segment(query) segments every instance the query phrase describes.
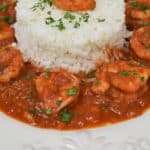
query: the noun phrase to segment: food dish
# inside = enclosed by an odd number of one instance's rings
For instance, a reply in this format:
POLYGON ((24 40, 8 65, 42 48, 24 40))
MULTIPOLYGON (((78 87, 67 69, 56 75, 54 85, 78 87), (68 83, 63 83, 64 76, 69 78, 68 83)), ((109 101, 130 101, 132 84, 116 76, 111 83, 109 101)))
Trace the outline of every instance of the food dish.
MULTIPOLYGON (((140 115, 148 109, 150 105, 149 100, 149 80, 150 72, 149 61, 150 57, 149 50, 150 46, 149 5, 149 1, 143 0, 139 0, 135 1, 131 0, 124 2, 123 0, 118 1, 122 8, 126 2, 126 23, 129 30, 134 30, 130 38, 126 38, 126 47, 121 47, 122 41, 126 35, 124 31, 120 33, 124 28, 123 22, 119 20, 121 27, 116 26, 119 35, 115 38, 110 41, 116 41, 118 37, 121 38, 118 45, 114 44, 105 43, 105 49, 101 48, 97 49, 98 57, 101 56, 104 60, 100 59, 97 63, 90 62, 94 67, 87 73, 85 65, 82 69, 75 69, 71 70, 68 63, 66 68, 62 66, 61 60, 66 60, 59 56, 60 62, 58 67, 52 65, 52 68, 48 68, 36 66, 38 61, 34 54, 30 53, 30 58, 24 53, 28 50, 24 47, 29 45, 30 50, 27 51, 37 50, 37 55, 41 56, 41 61, 46 59, 38 52, 38 48, 34 49, 34 43, 36 46, 43 41, 30 43, 29 34, 26 29, 24 35, 23 33, 26 23, 30 26, 30 22, 24 22, 20 21, 19 13, 17 15, 15 29, 17 40, 16 39, 17 45, 21 47, 22 54, 15 47, 9 45, 14 41, 15 41, 13 28, 6 23, 13 23, 13 21, 10 16, 8 20, 8 14, 15 18, 14 2, 9 0, 1 2, 1 18, 4 22, 1 22, 0 39, 1 49, 0 54, 1 58, 0 62, 1 66, 0 71, 0 107, 2 111, 12 117, 37 127, 46 128, 62 129, 67 130, 74 129, 89 128, 118 122, 132 118, 140 115), (107 59, 101 55, 101 52, 105 52, 107 59), (23 63, 23 57, 25 57, 28 62, 23 63), (132 12, 137 12, 136 19, 132 12), (24 38, 27 34, 28 38, 24 38), (120 47, 115 47, 120 44, 120 47)), ((57 9, 61 9, 62 12, 66 12, 72 15, 65 4, 60 8, 60 3, 48 1, 39 1, 39 3, 35 3, 30 9, 35 13, 35 8, 40 7, 40 9, 44 10, 46 6, 56 5, 57 9)), ((93 4, 90 10, 88 6, 81 7, 78 7, 75 8, 79 9, 81 14, 85 13, 85 8, 89 11, 94 11, 93 4)), ((24 7, 24 1, 20 0, 17 9, 18 11, 23 4, 24 7)), ((49 26, 56 31, 58 26, 49 26)), ((25 18, 27 13, 27 8, 22 7, 25 9, 25 18)), ((96 0, 95 7, 100 5, 96 0)), ((63 34, 65 32, 59 30, 59 34, 63 34)), ((109 3, 112 5, 115 4, 113 0, 109 3)), ((75 9, 73 4, 70 10, 75 9)), ((107 36, 108 40, 109 41, 111 36, 107 36)), ((77 62, 72 62, 73 66, 77 62)), ((50 50, 53 55, 55 52, 50 50)), ((85 63, 83 59, 82 61, 83 65, 85 63)), ((72 11, 76 14, 76 10, 72 11)), ((62 20, 61 22, 61 30, 62 28, 62 20)), ((36 29, 36 24, 35 27, 34 36, 36 29)), ((98 29, 102 29, 101 25, 98 29)), ((121 13, 124 11, 121 8, 121 13)), ((40 40, 40 39, 37 35, 37 39, 40 40)), ((103 5, 108 2, 107 0, 103 5)), ((83 58, 82 53, 80 56, 83 58)), ((42 37, 43 33, 41 32, 42 37)))

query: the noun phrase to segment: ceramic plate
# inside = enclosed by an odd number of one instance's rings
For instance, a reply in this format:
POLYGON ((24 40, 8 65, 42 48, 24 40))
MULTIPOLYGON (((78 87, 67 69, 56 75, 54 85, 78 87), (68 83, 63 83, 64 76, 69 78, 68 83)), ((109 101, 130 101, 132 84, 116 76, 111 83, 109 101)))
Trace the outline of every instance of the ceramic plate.
POLYGON ((41 129, 35 128, 19 122, 8 117, 3 114, 0 114, 0 146, 1 150, 150 150, 150 112, 146 112, 143 116, 132 120, 117 124, 99 128, 93 129, 87 129, 76 131, 61 131, 41 129))

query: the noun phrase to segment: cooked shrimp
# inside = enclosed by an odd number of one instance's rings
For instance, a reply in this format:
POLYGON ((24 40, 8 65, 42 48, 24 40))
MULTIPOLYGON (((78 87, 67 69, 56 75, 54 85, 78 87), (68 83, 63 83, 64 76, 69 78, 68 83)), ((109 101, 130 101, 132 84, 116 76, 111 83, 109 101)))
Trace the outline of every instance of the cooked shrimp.
POLYGON ((130 17, 134 19, 138 19, 143 20, 150 19, 150 8, 149 10, 150 5, 150 1, 148 0, 132 0, 128 1, 126 5, 126 9, 127 15, 131 16, 130 17))
POLYGON ((147 83, 147 81, 149 77, 150 73, 150 69, 146 68, 147 67, 142 67, 138 66, 136 62, 131 62, 131 63, 123 61, 119 61, 121 62, 115 62, 108 65, 108 72, 110 80, 111 85, 125 92, 137 92, 139 89, 144 87, 147 83))
POLYGON ((150 60, 150 26, 146 27, 144 27, 139 29, 135 31, 134 32, 131 38, 130 43, 133 50, 136 54, 139 57, 143 59, 150 60))
POLYGON ((108 64, 105 68, 107 70, 103 70, 99 72, 97 72, 96 79, 98 82, 99 80, 99 84, 95 85, 97 84, 93 83, 94 84, 92 88, 93 92, 97 93, 100 92, 105 92, 110 88, 108 87, 112 86, 124 92, 131 93, 137 92, 139 89, 144 87, 147 83, 147 81, 150 75, 150 69, 146 67, 141 67, 135 62, 131 62, 119 61, 121 62, 116 62, 108 64), (101 86, 102 90, 99 90, 101 86), (97 90, 96 92, 96 88, 97 86, 97 90), (101 75, 105 74, 104 75, 104 76, 101 75), (106 85, 108 86, 103 86, 106 85), (100 79, 99 77, 100 75, 100 79), (101 84, 102 82, 102 86, 101 84))
POLYGON ((96 3, 95 0, 53 0, 54 4, 58 7, 65 10, 72 11, 85 11, 94 9, 96 7, 96 3))
POLYGON ((14 40, 14 31, 10 26, 10 25, 4 22, 0 22, 0 46, 2 46, 12 43, 14 40))
POLYGON ((45 108, 50 108, 54 111, 52 112, 59 112, 60 110, 76 101, 79 94, 79 80, 72 74, 64 70, 58 70, 60 71, 52 72, 46 72, 42 74, 36 80, 36 87, 40 97, 42 98, 45 103, 45 108))
POLYGON ((0 19, 5 20, 7 18, 12 18, 13 19, 12 22, 15 20, 16 13, 15 9, 15 5, 17 1, 18 0, 1 0, 0 3, 0 9, 1 7, 0 11, 1 9, 0 14, 0 19))
POLYGON ((21 54, 16 48, 9 46, 5 47, 1 47, 0 50, 0 82, 7 82, 11 80, 9 79, 15 78, 17 77, 19 73, 23 66, 23 59, 21 54))
POLYGON ((99 70, 96 74, 96 79, 93 84, 92 87, 92 91, 98 94, 99 93, 104 93, 109 89, 110 85, 109 80, 107 75, 107 71, 104 66, 104 69, 100 71, 99 70))

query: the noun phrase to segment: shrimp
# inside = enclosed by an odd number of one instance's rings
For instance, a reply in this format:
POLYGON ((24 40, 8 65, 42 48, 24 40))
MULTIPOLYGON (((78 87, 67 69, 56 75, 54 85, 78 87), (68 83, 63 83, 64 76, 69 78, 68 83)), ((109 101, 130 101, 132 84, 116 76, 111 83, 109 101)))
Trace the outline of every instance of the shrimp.
POLYGON ((39 95, 43 100, 45 104, 44 105, 45 108, 50 108, 54 111, 52 112, 59 112, 60 110, 76 101, 79 94, 79 80, 72 74, 62 69, 55 72, 46 72, 40 75, 35 81, 37 90, 39 94, 39 95))
POLYGON ((119 62, 115 62, 110 64, 107 69, 109 76, 111 85, 125 92, 133 93, 138 91, 139 89, 144 87, 146 84, 150 74, 150 69, 146 67, 142 67, 138 66, 136 62, 129 62, 121 61, 119 62))
POLYGON ((22 68, 24 63, 23 64, 23 59, 21 54, 16 48, 9 46, 5 46, 7 47, 1 47, 0 50, 0 82, 8 82, 11 80, 9 79, 16 78, 19 74, 19 73, 22 68))
POLYGON ((18 0, 2 0, 0 3, 0 19, 3 20, 8 20, 6 19, 11 18, 11 22, 10 20, 9 23, 13 23, 15 20, 16 13, 15 9, 15 5, 17 1, 18 0))
POLYGON ((96 3, 95 0, 53 0, 53 3, 58 7, 65 10, 70 11, 85 11, 94 9, 96 7, 96 3))
POLYGON ((105 93, 110 87, 109 78, 108 80, 107 71, 105 67, 104 68, 103 70, 97 72, 96 75, 96 79, 93 84, 92 86, 92 90, 93 92, 98 94, 99 93, 105 93))
POLYGON ((133 32, 133 34, 130 41, 131 47, 138 57, 142 58, 143 59, 150 60, 150 26, 146 26, 148 27, 144 27, 137 30, 133 32))
POLYGON ((150 1, 148 0, 131 0, 127 2, 126 5, 126 9, 127 15, 134 19, 138 19, 143 20, 150 19, 150 8, 149 10, 150 5, 150 1))
MULTIPOLYGON (((124 92, 129 93, 134 93, 145 86, 149 77, 150 73, 150 69, 146 67, 140 67, 136 62, 132 62, 118 61, 120 62, 115 62, 111 63, 106 66, 105 65, 105 69, 99 72, 97 72, 96 76, 96 80, 99 81, 99 84, 95 85, 95 83, 93 83, 95 88, 100 89, 100 87, 103 87, 103 90, 99 90, 102 92, 106 92, 109 88, 111 86, 112 86, 124 92), (107 85, 105 89, 104 83, 107 85), (101 75, 104 74, 104 76, 101 75), (101 78, 98 77, 100 76, 101 78), (102 86, 101 84, 102 82, 102 86)), ((92 89, 96 94, 96 90, 92 88, 92 89)))
POLYGON ((10 25, 4 22, 0 22, 0 46, 2 46, 12 43, 14 40, 14 31, 10 26, 10 25))

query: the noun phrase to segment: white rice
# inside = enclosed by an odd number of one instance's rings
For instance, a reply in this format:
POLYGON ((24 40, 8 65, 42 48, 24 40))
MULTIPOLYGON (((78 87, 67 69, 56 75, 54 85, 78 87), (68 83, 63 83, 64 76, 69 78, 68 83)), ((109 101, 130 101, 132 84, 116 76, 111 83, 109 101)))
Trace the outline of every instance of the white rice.
MULTIPOLYGON (((125 27, 124 0, 96 0, 96 8, 92 11, 88 11, 90 17, 88 23, 82 22, 80 27, 75 29, 72 24, 65 20, 64 23, 67 29, 60 31, 56 28, 45 24, 45 18, 47 18, 47 12, 51 10, 52 15, 55 20, 63 17, 66 12, 59 9, 54 6, 51 7, 47 5, 44 7, 46 7, 43 11, 39 10, 34 11, 31 9, 35 3, 36 3, 40 0, 19 0, 16 8, 17 14, 17 21, 15 25, 15 29, 16 37, 18 42, 18 46, 22 52, 24 57, 26 61, 30 60, 34 61, 37 65, 54 68, 55 67, 61 67, 73 72, 88 71, 95 68, 95 61, 107 61, 107 55, 105 52, 106 46, 117 47, 122 47, 123 45, 125 34, 125 27), (96 18, 104 19, 106 20, 102 22, 98 22, 96 18)), ((81 12, 77 12, 72 14, 77 17, 81 17, 81 12)))

